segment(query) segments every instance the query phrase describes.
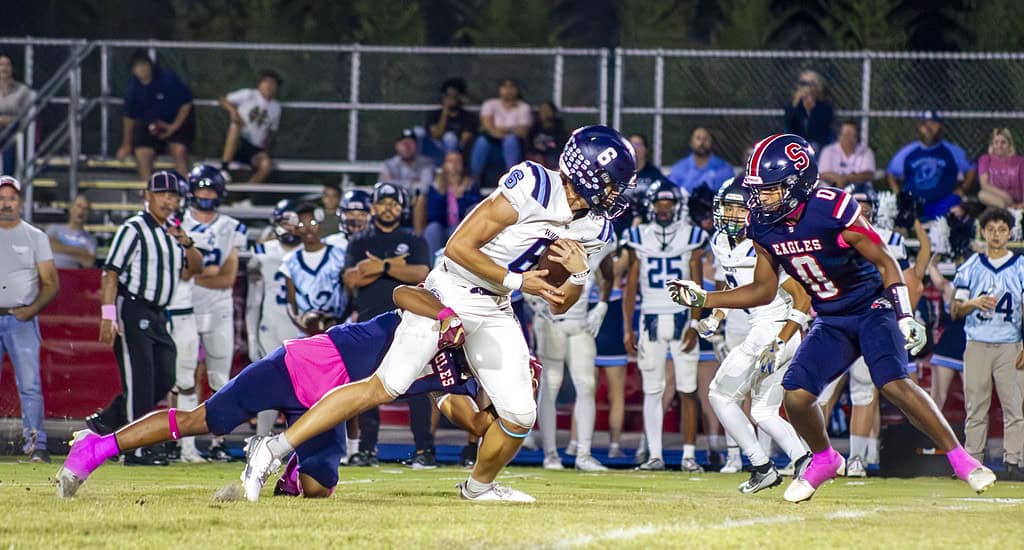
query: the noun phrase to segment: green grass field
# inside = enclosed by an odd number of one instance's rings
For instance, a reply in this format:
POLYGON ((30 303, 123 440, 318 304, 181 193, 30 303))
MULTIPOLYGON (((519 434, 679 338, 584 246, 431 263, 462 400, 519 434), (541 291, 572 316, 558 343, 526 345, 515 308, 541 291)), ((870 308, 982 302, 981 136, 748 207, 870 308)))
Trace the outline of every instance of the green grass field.
POLYGON ((520 467, 508 469, 500 479, 538 498, 534 505, 476 504, 460 501, 453 486, 467 474, 454 467, 419 472, 390 464, 377 468, 342 468, 342 481, 332 499, 316 501, 272 496, 269 486, 259 503, 214 501, 213 492, 237 480, 242 464, 129 468, 109 463, 97 471, 72 501, 57 499, 53 478, 61 458, 55 456, 55 464, 40 466, 4 459, 0 464, 0 548, 305 548, 529 548, 536 547, 659 548, 749 547, 796 548, 809 547, 904 548, 909 547, 1014 548, 1023 545, 1024 484, 1001 483, 979 498, 961 483, 943 479, 836 481, 822 488, 813 501, 795 506, 782 501, 782 487, 745 497, 734 489, 746 475, 615 472, 585 475, 520 467))

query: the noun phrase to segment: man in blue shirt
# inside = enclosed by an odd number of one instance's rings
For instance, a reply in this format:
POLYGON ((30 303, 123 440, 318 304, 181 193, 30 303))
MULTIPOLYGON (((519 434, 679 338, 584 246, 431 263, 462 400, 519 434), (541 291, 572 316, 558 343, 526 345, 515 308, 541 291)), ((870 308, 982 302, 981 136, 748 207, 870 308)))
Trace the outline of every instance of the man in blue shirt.
POLYGON ((712 153, 713 137, 709 130, 703 127, 698 127, 693 130, 690 140, 691 154, 674 164, 669 172, 668 179, 692 195, 695 189, 702 185, 705 185, 716 194, 722 183, 735 175, 732 167, 725 161, 712 153))
POLYGON ((976 174, 963 148, 942 139, 942 120, 934 110, 922 112, 918 127, 920 141, 907 144, 891 159, 887 169, 888 181, 893 191, 898 193, 902 189, 925 201, 922 222, 943 216, 951 209, 960 204, 961 198, 956 192, 970 187, 976 174))
POLYGON ((1004 461, 1009 479, 1024 481, 1024 473, 1021 469, 1024 450, 1024 369, 1024 353, 1022 349, 1021 321, 1024 292, 1024 259, 1008 250, 1006 245, 1015 219, 1007 210, 990 208, 980 216, 979 223, 986 245, 986 251, 974 255, 958 268, 954 281, 955 292, 950 314, 953 319, 965 318, 966 346, 963 371, 967 414, 965 430, 965 449, 979 460, 983 456, 988 433, 988 420, 993 381, 1002 407, 1004 427, 1004 461))
POLYGON ((140 49, 133 53, 131 60, 131 77, 125 101, 122 142, 117 152, 117 160, 123 160, 132 153, 136 158, 139 175, 142 180, 148 180, 153 170, 154 157, 158 154, 169 153, 175 162, 175 168, 179 174, 188 174, 188 151, 195 135, 195 123, 191 89, 173 72, 155 64, 149 57, 146 51, 140 49))

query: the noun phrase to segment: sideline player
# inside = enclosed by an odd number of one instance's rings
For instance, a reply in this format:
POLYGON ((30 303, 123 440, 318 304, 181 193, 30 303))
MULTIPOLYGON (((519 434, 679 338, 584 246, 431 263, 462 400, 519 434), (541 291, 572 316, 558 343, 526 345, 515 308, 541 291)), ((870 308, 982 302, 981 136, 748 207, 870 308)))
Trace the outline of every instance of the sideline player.
MULTIPOLYGON (((191 410, 175 409, 156 411, 122 428, 113 434, 102 436, 88 430, 77 431, 68 457, 57 475, 59 497, 73 497, 80 486, 106 459, 124 451, 165 441, 207 433, 226 434, 260 410, 280 409, 292 422, 331 388, 373 375, 392 338, 400 320, 400 314, 393 310, 366 322, 333 327, 327 333, 306 338, 289 340, 265 357, 251 364, 206 402, 191 410)), ((407 286, 395 289, 395 303, 411 312, 442 319, 439 347, 446 348, 430 362, 430 374, 410 386, 409 394, 439 391, 476 396, 476 382, 463 376, 460 350, 446 351, 461 344, 460 324, 457 316, 427 291, 407 286)), ((293 460, 296 467, 289 468, 278 488, 292 487, 285 493, 316 497, 328 497, 337 483, 339 462, 344 453, 345 433, 343 424, 297 447, 293 460)), ((441 410, 449 412, 467 404, 451 399, 441 410)), ((476 422, 469 422, 464 428, 475 429, 476 422)), ((451 414, 456 421, 467 416, 451 414)))
POLYGON ((367 228, 371 213, 372 196, 368 192, 358 189, 353 189, 345 193, 342 197, 339 204, 340 216, 340 231, 323 238, 323 243, 336 247, 344 253, 353 237, 367 228))
POLYGON ((907 377, 905 348, 917 353, 926 343, 924 328, 914 318, 908 293, 900 269, 854 199, 840 189, 817 186, 818 173, 813 151, 803 138, 790 134, 774 134, 757 143, 747 165, 744 184, 752 190, 749 235, 754 240, 757 259, 753 283, 735 289, 708 293, 693 281, 672 281, 669 291, 677 302, 692 307, 744 308, 765 305, 777 296, 779 267, 802 284, 819 316, 803 341, 783 379, 784 400, 789 419, 814 454, 807 468, 791 482, 783 497, 792 503, 810 499, 821 485, 843 470, 845 459, 831 447, 817 398, 824 386, 847 370, 859 354, 865 356, 873 381, 887 399, 897 405, 916 427, 924 431, 947 456, 956 475, 980 493, 995 483, 994 474, 966 452, 928 395, 907 377))
MULTIPOLYGON (((215 392, 228 382, 234 350, 234 307, 233 290, 239 266, 239 253, 246 245, 246 225, 231 217, 216 211, 227 195, 228 176, 217 168, 207 165, 195 165, 187 177, 189 188, 188 206, 181 225, 203 253, 203 272, 188 281, 183 281, 176 287, 174 296, 167 310, 172 336, 178 350, 176 381, 177 406, 189 410, 199 404, 195 373, 197 366, 200 340, 206 352, 205 364, 210 388, 215 392)), ((186 462, 205 462, 196 449, 193 437, 181 440, 181 461, 186 462)), ((206 453, 211 459, 221 461, 231 460, 220 439, 215 437, 206 453)))
MULTIPOLYGON (((547 299, 553 313, 564 313, 577 301, 588 276, 586 257, 602 249, 613 236, 609 220, 624 211, 627 204, 623 193, 634 183, 636 162, 632 145, 616 131, 603 126, 588 126, 575 130, 562 150, 558 172, 529 161, 515 165, 501 178, 496 190, 476 207, 456 229, 446 246, 443 260, 430 272, 423 285, 459 314, 466 329, 466 355, 475 376, 493 402, 499 418, 490 425, 479 448, 478 459, 468 480, 458 485, 463 499, 532 502, 536 499, 520 491, 494 484, 494 479, 516 453, 536 420, 536 405, 531 388, 528 347, 511 309, 509 294, 516 289, 547 299), (572 274, 558 289, 544 280, 548 270, 533 269, 550 246, 552 259, 572 274)), ((390 402, 407 389, 436 351, 434 320, 406 312, 396 335, 395 344, 375 377, 331 391, 282 435, 255 440, 249 457, 244 483, 247 498, 254 501, 274 466, 296 445, 371 407, 390 402)))
MULTIPOLYGON (((741 406, 748 394, 752 393, 750 415, 756 425, 770 435, 795 463, 808 453, 793 427, 778 414, 783 399, 782 378, 801 340, 800 331, 809 321, 810 299, 797 282, 783 274, 778 293, 770 303, 747 311, 748 332, 741 341, 725 343, 730 351, 719 367, 709 389, 709 398, 711 405, 726 431, 738 444, 753 466, 749 480, 739 486, 739 491, 748 494, 776 486, 783 481, 770 459, 770 449, 764 449, 759 442, 753 426, 741 406)), ((747 236, 747 222, 750 193, 742 184, 742 178, 737 177, 723 185, 716 198, 714 208, 714 221, 717 232, 711 237, 711 248, 730 289, 753 282, 756 259, 754 244, 747 236)), ((726 312, 717 308, 707 317, 698 323, 701 336, 707 338, 713 335, 726 312)), ((735 322, 730 312, 729 323, 735 322)))
POLYGON ((297 221, 294 230, 301 240, 303 246, 283 259, 279 272, 284 278, 288 314, 295 326, 308 334, 321 332, 331 325, 342 322, 347 317, 349 300, 341 280, 345 264, 345 252, 321 241, 319 227, 323 213, 312 203, 307 202, 296 208, 297 221))
POLYGON ((685 205, 680 188, 666 180, 654 181, 647 190, 645 205, 647 222, 626 230, 622 237, 627 268, 627 278, 622 301, 623 319, 631 320, 638 293, 642 296, 639 340, 629 322, 625 323, 624 340, 627 352, 637 353, 637 362, 641 375, 644 398, 643 403, 644 431, 649 452, 647 460, 638 466, 637 470, 665 470, 662 450, 666 357, 670 352, 674 369, 676 390, 680 393, 682 407, 683 447, 682 470, 688 472, 703 472, 695 458, 699 404, 697 393, 697 371, 700 353, 696 328, 699 310, 686 311, 673 302, 665 291, 667 281, 684 277, 684 267, 688 266, 692 280, 702 280, 703 250, 709 236, 700 227, 688 225, 684 215, 685 205))

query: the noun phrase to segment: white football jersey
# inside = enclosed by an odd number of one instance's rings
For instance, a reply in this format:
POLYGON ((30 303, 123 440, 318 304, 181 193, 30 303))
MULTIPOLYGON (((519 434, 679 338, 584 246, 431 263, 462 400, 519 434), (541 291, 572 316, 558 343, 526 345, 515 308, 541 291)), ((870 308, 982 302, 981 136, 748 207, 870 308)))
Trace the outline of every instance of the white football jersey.
MULTIPOLYGON (((521 273, 534 268, 549 245, 557 239, 564 238, 580 242, 589 257, 603 249, 613 236, 612 225, 607 219, 589 214, 574 221, 564 190, 560 174, 528 160, 514 166, 502 177, 498 186, 491 196, 504 195, 518 213, 518 222, 502 230, 480 250, 495 262, 513 272, 521 273)), ((445 257, 445 265, 450 273, 472 285, 503 295, 508 294, 510 290, 478 276, 445 257)))
POLYGON ((323 243, 334 247, 340 250, 343 254, 347 251, 347 247, 349 242, 347 235, 341 232, 328 235, 321 240, 323 243))
POLYGON ((252 285, 259 290, 248 303, 253 313, 249 327, 250 332, 267 330, 271 327, 286 327, 291 330, 293 326, 287 312, 287 286, 285 274, 279 271, 284 257, 298 246, 286 249, 275 239, 266 242, 254 244, 251 250, 252 254, 248 264, 249 269, 259 273, 258 283, 252 285))
POLYGON ((623 244, 633 250, 639 263, 639 278, 641 301, 641 312, 645 314, 660 314, 681 312, 689 309, 673 302, 665 285, 672 279, 691 279, 689 263, 691 254, 694 250, 702 248, 707 243, 707 233, 699 227, 690 225, 684 221, 679 221, 666 227, 655 223, 645 223, 625 230, 622 237, 623 244))
MULTIPOLYGON (((757 259, 753 240, 748 238, 740 242, 734 248, 728 236, 721 232, 715 232, 711 239, 711 246, 718 268, 716 275, 716 280, 725 281, 729 288, 734 288, 752 283, 757 259)), ((785 320, 788 315, 791 301, 789 295, 781 288, 781 284, 790 277, 780 269, 778 292, 774 300, 769 304, 745 310, 749 315, 749 323, 754 324, 764 321, 772 321, 785 320)), ((730 323, 734 318, 730 316, 730 323)))
MULTIPOLYGON (((181 226, 188 234, 202 254, 203 266, 223 265, 232 251, 242 252, 246 245, 246 226, 230 216, 219 213, 209 225, 196 221, 190 208, 186 212, 181 226)), ((208 289, 195 285, 192 280, 176 285, 174 297, 167 309, 184 309, 194 306, 196 311, 208 311, 215 307, 222 308, 233 300, 233 289, 208 289)))

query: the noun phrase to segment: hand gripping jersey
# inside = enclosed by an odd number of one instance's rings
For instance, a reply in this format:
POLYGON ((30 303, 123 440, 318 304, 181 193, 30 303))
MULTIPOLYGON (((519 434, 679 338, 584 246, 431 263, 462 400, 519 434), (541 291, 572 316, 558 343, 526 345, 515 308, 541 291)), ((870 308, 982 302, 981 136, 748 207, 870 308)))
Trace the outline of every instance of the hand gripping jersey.
POLYGON ((875 266, 841 238, 841 233, 853 224, 860 215, 860 206, 850 195, 836 188, 820 187, 813 191, 811 197, 803 207, 802 217, 794 224, 780 222, 772 225, 751 223, 749 233, 752 239, 770 253, 777 264, 800 283, 811 296, 814 309, 821 315, 856 314, 868 309, 873 301, 883 294, 882 278, 875 266))
MULTIPOLYGON (((193 217, 191 208, 185 214, 180 228, 186 231, 202 254, 203 267, 223 265, 232 251, 242 252, 246 245, 246 226, 232 217, 222 214, 217 214, 213 221, 207 224, 200 223, 193 217)), ((193 306, 198 311, 207 311, 214 308, 233 307, 233 289, 208 289, 196 285, 190 280, 177 286, 171 303, 167 309, 185 309, 193 306)))
MULTIPOLYGON (((733 247, 728 236, 721 232, 716 232, 711 239, 711 247, 722 275, 721 279, 726 281, 729 288, 734 288, 752 283, 754 278, 754 270, 757 260, 753 241, 745 239, 733 247)), ((790 297, 781 287, 782 283, 789 278, 787 274, 781 273, 779 279, 780 287, 774 300, 769 304, 748 310, 750 323, 754 324, 759 322, 785 320, 790 307, 790 297)))
POLYGON ((319 311, 339 318, 343 315, 347 301, 346 293, 341 281, 341 277, 345 264, 345 254, 335 247, 328 245, 322 250, 322 254, 311 254, 300 248, 285 256, 279 271, 292 280, 295 291, 296 303, 300 312, 319 311))
POLYGON ((707 233, 698 227, 680 221, 664 227, 656 223, 646 223, 626 230, 623 235, 624 245, 631 248, 637 256, 640 265, 639 280, 642 301, 640 310, 644 314, 656 314, 684 312, 689 309, 674 303, 666 289, 667 282, 674 279, 690 279, 689 259, 692 251, 703 247, 707 241, 707 233))
MULTIPOLYGON (((514 272, 521 273, 534 268, 549 245, 557 239, 564 238, 580 242, 589 257, 602 249, 612 239, 613 231, 610 221, 589 214, 574 220, 567 200, 560 173, 527 160, 514 166, 501 178, 498 186, 491 196, 502 195, 509 201, 518 214, 517 222, 503 230, 481 248, 482 252, 498 264, 514 272)), ((509 294, 509 289, 479 277, 447 258, 444 263, 450 272, 471 284, 501 295, 509 294)))

